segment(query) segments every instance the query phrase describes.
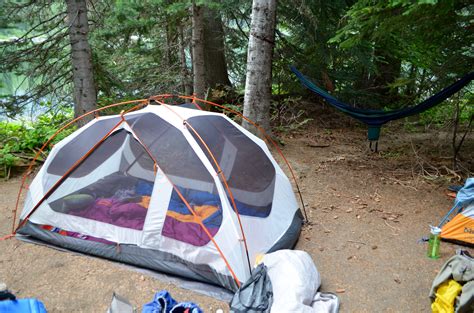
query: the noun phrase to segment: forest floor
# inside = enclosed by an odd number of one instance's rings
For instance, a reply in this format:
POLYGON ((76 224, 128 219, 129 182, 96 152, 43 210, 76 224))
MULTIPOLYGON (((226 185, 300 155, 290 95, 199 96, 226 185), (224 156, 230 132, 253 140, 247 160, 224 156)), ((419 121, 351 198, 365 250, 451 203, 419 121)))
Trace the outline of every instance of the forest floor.
MULTIPOLYGON (((449 165, 451 152, 449 134, 441 130, 408 131, 401 123, 388 125, 383 129, 378 153, 371 153, 367 147, 365 129, 338 114, 317 118, 300 131, 282 135, 283 151, 297 172, 311 225, 305 225, 296 248, 310 253, 322 277, 322 291, 337 292, 341 302, 341 312, 430 312, 429 291, 433 280, 441 266, 460 246, 443 242, 439 261, 426 258, 427 244, 418 241, 429 233, 429 224, 437 224, 454 202, 447 194, 447 185, 459 183, 459 177, 442 166, 449 165)), ((179 301, 195 301, 207 312, 214 312, 218 309, 228 310, 227 304, 101 259, 85 257, 11 239, 0 243, 0 277, 19 298, 34 297, 42 300, 50 312, 105 312, 114 291, 127 298, 138 308, 151 300, 156 291, 167 289, 179 301)), ((12 221, 11 213, 19 185, 19 178, 0 183, 0 234, 8 234, 12 221)), ((463 150, 474 153, 474 141, 472 137, 467 139, 463 150)), ((474 160, 473 156, 464 152, 465 159, 474 160)))

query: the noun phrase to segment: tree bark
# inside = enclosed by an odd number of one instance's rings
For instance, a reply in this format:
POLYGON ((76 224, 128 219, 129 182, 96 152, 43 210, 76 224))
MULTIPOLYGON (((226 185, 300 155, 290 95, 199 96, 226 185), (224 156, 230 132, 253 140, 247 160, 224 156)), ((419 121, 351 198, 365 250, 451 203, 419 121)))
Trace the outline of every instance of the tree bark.
POLYGON ((194 0, 192 6, 192 44, 193 62, 193 84, 194 94, 199 98, 204 98, 206 91, 206 75, 205 71, 204 48, 204 22, 203 13, 202 7, 196 5, 194 0))
MULTIPOLYGON (((253 0, 250 33, 247 60, 247 69, 245 89, 244 108, 244 116, 255 122, 266 131, 270 132, 270 112, 271 96, 272 74, 272 58, 275 34, 276 10, 276 0, 253 0)), ((242 125, 250 131, 257 133, 256 129, 249 122, 243 121, 242 125)))
MULTIPOLYGON (((77 117, 96 108, 97 97, 93 73, 92 52, 88 40, 88 35, 89 29, 88 24, 86 0, 66 0, 69 28, 69 34, 71 49, 71 58, 73 70, 74 102, 74 112, 77 117)), ((78 122, 82 125, 93 117, 78 122)))
POLYGON ((228 76, 227 65, 225 55, 225 49, 224 32, 221 17, 218 11, 203 6, 204 26, 204 54, 206 73, 206 87, 213 88, 219 85, 227 86, 231 86, 231 84, 228 76))

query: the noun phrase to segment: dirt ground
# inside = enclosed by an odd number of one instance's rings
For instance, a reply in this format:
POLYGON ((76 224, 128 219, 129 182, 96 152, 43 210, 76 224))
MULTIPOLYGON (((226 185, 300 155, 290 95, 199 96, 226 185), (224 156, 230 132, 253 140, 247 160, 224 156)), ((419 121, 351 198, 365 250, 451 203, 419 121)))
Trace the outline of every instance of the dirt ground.
MULTIPOLYGON (((431 260, 426 257, 427 244, 418 241, 429 232, 429 224, 436 224, 452 205, 452 199, 447 194, 446 186, 460 179, 455 174, 443 169, 450 155, 449 140, 442 132, 410 132, 398 124, 386 126, 383 130, 378 153, 370 153, 367 148, 364 129, 337 115, 331 118, 317 118, 303 131, 282 136, 283 150, 298 175, 311 224, 304 227, 296 248, 310 253, 322 277, 322 291, 337 292, 341 302, 341 312, 430 312, 429 291, 433 279, 443 263, 461 247, 448 243, 442 243, 440 260, 431 260)), ((76 255, 11 239, 0 243, 0 277, 18 297, 36 297, 43 301, 50 312, 105 312, 114 291, 127 298, 138 308, 152 299, 155 292, 166 288, 179 301, 195 301, 207 312, 214 312, 218 309, 228 310, 227 304, 119 266, 109 261, 76 255)), ((8 234, 12 221, 11 213, 19 185, 19 178, 0 183, 0 235, 8 234)), ((468 138, 465 151, 474 151, 472 138, 468 138)))

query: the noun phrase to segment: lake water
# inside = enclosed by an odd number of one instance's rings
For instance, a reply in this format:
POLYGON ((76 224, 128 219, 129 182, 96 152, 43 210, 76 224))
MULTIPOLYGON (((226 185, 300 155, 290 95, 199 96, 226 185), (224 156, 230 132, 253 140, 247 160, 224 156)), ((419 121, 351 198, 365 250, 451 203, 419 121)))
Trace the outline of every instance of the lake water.
MULTIPOLYGON (((34 80, 23 75, 17 75, 14 73, 2 73, 0 77, 0 95, 6 96, 17 95, 17 96, 24 95, 29 88, 34 85, 34 80)), ((28 119, 33 120, 40 114, 45 111, 43 107, 42 109, 37 103, 27 103, 23 112, 20 116, 16 117, 19 119, 28 119)), ((0 112, 0 121, 11 120, 11 119, 6 117, 5 115, 0 112)), ((45 101, 51 101, 51 99, 42 99, 45 101)))

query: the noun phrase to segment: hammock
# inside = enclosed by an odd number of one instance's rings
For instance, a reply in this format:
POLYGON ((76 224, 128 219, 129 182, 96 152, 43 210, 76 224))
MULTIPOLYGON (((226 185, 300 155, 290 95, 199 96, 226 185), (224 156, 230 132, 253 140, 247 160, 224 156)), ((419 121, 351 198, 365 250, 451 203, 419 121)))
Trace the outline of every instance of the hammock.
POLYGON ((439 104, 460 90, 468 84, 474 79, 474 72, 470 73, 456 82, 427 99, 417 105, 405 108, 387 111, 382 110, 364 109, 355 108, 338 100, 327 92, 317 86, 294 67, 292 65, 291 69, 304 86, 313 92, 321 96, 333 106, 348 115, 368 125, 368 139, 370 142, 379 140, 381 126, 390 121, 406 117, 411 115, 418 114, 439 104))

